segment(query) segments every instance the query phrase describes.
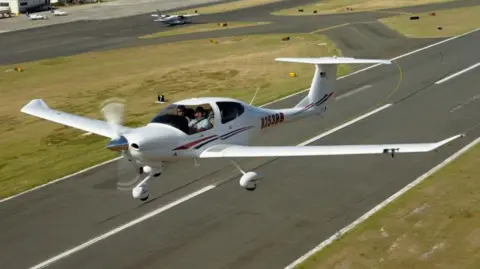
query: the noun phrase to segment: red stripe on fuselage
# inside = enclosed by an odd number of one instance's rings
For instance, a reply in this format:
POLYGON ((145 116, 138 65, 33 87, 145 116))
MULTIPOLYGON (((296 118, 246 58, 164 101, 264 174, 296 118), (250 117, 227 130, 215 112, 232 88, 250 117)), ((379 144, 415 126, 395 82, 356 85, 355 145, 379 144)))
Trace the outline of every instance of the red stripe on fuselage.
POLYGON ((191 142, 181 146, 174 149, 175 150, 187 149, 201 142, 214 137, 217 135, 213 135, 211 136, 205 137, 201 139, 191 142))

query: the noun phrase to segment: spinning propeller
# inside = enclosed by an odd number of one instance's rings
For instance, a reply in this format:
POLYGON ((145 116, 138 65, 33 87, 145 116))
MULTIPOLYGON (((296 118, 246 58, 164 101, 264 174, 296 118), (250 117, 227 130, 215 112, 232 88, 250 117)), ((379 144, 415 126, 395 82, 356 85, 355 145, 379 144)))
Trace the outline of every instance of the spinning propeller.
POLYGON ((124 105, 125 103, 123 99, 115 98, 111 99, 109 99, 105 101, 101 104, 101 109, 104 115, 104 117, 107 122, 111 127, 115 134, 119 137, 120 137, 120 132, 119 127, 123 123, 124 111, 124 105))
POLYGON ((117 161, 117 180, 116 185, 118 190, 125 191, 129 191, 142 179, 142 175, 140 173, 141 165, 137 164, 128 151, 129 144, 127 139, 121 133, 121 127, 123 123, 125 102, 123 99, 113 98, 103 102, 100 107, 104 117, 105 121, 109 124, 112 131, 116 136, 106 145, 106 148, 115 151, 121 152, 121 158, 117 161))

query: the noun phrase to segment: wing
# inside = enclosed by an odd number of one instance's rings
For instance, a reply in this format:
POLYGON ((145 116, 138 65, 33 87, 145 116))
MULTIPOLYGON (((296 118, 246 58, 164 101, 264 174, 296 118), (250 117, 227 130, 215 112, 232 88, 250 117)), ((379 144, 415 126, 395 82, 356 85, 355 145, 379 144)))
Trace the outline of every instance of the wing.
MULTIPOLYGON (((96 134, 102 136, 111 138, 115 138, 117 136, 114 130, 110 124, 104 121, 89 118, 60 111, 49 108, 42 99, 33 99, 26 105, 21 109, 21 112, 34 116, 71 127, 75 128, 96 134)), ((122 126, 118 126, 118 130, 121 132, 126 132, 132 129, 127 127, 122 126)))
POLYGON ((192 17, 200 15, 197 13, 193 13, 195 14, 188 14, 182 15, 180 16, 187 17, 192 17))
POLYGON ((337 155, 379 154, 390 153, 405 153, 426 152, 431 151, 463 135, 460 134, 435 143, 391 144, 365 145, 338 145, 316 146, 249 146, 225 145, 216 145, 207 149, 200 154, 200 158, 238 157, 277 157, 300 156, 314 156, 337 155))
POLYGON ((170 18, 160 18, 153 20, 157 22, 171 23, 175 21, 178 21, 178 19, 169 17, 170 18))

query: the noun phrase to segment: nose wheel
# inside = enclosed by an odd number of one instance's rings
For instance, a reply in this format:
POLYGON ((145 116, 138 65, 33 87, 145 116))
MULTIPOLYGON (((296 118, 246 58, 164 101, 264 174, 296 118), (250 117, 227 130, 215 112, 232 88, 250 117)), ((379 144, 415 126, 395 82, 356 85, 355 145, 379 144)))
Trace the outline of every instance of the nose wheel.
POLYGON ((148 167, 149 166, 145 166, 140 169, 140 173, 147 173, 148 175, 136 186, 132 189, 132 195, 134 199, 138 199, 142 201, 145 201, 149 199, 148 181, 153 178, 159 177, 161 174, 161 169, 148 167))

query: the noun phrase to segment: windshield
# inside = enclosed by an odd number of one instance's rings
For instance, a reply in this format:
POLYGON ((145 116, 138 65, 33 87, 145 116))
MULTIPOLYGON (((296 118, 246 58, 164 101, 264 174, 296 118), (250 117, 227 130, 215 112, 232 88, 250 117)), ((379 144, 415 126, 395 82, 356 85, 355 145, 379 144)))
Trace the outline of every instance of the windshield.
POLYGON ((187 134, 192 134, 205 131, 213 127, 213 113, 209 105, 205 104, 200 106, 188 106, 172 104, 162 110, 152 119, 150 123, 159 123, 166 124, 178 129, 187 134))

